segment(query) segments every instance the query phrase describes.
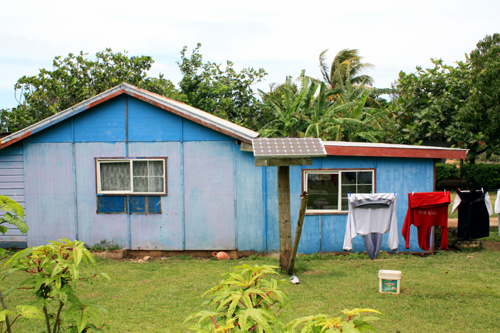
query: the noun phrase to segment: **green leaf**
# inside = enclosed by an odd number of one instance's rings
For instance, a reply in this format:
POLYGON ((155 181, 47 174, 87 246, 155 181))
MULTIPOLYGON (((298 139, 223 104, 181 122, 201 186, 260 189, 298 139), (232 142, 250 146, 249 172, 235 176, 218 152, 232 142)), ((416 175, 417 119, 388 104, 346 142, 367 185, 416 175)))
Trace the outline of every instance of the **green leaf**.
POLYGON ((2 195, 0 195, 0 210, 6 211, 8 212, 12 212, 20 216, 20 218, 24 218, 24 210, 21 205, 14 200, 6 196, 2 195))

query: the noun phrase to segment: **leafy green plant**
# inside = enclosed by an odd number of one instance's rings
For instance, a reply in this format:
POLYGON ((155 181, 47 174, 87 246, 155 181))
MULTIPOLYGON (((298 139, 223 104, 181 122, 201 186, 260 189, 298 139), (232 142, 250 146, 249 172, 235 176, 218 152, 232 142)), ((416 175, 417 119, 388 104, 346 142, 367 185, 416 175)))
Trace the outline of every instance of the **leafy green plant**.
POLYGON ((21 205, 14 200, 6 196, 2 195, 0 197, 0 209, 6 212, 3 217, 0 217, 0 232, 4 234, 7 232, 7 228, 2 224, 7 223, 17 226, 24 235, 27 232, 28 228, 27 224, 24 221, 24 211, 21 205))
POLYGON ((233 272, 224 274, 222 281, 203 295, 208 297, 207 304, 213 309, 209 311, 201 311, 188 317, 185 322, 198 319, 196 326, 189 329, 196 332, 274 332, 281 331, 283 324, 277 317, 277 313, 284 307, 288 305, 288 296, 277 286, 286 280, 277 280, 269 276, 279 274, 275 271, 280 267, 264 265, 262 266, 245 264, 234 268, 233 272))
POLYGON ((72 332, 100 332, 108 326, 101 323, 94 325, 90 321, 101 321, 101 317, 106 313, 105 309, 96 305, 82 303, 75 293, 75 289, 79 281, 88 281, 92 278, 99 277, 110 278, 106 273, 97 273, 95 260, 91 253, 85 248, 85 244, 80 241, 71 241, 65 238, 58 241, 52 241, 47 245, 29 248, 18 252, 9 259, 5 265, 9 268, 3 278, 20 271, 25 272, 30 276, 17 286, 7 291, 5 296, 16 289, 32 289, 37 300, 27 308, 19 307, 17 312, 6 310, 0 312, 0 321, 2 322, 6 314, 13 314, 18 317, 8 326, 5 332, 10 331, 10 327, 19 316, 30 318, 39 318, 42 312, 45 320, 45 328, 47 333, 60 333, 64 328, 72 332), (62 311, 67 304, 69 306, 64 315, 62 311), (41 307, 42 311, 37 308, 41 307))
POLYGON ((89 250, 94 251, 107 251, 118 250, 122 249, 121 245, 118 244, 113 241, 109 241, 109 242, 105 239, 103 240, 101 240, 100 243, 97 243, 88 248, 89 250))
POLYGON ((361 333, 371 331, 375 331, 371 323, 379 319, 380 318, 371 316, 362 317, 360 313, 368 313, 366 312, 382 314, 380 312, 372 309, 356 309, 350 310, 343 310, 342 313, 348 317, 345 321, 340 317, 333 317, 322 314, 298 318, 288 323, 285 327, 290 333, 294 332, 309 333, 332 333, 336 332, 349 333, 361 333))

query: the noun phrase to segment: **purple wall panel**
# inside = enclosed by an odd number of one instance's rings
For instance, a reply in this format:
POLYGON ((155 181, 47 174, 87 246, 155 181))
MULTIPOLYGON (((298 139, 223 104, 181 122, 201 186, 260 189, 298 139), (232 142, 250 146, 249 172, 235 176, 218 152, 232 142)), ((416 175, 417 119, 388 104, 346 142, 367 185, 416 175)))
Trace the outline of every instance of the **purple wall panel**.
POLYGON ((168 196, 161 196, 161 214, 135 215, 130 215, 131 223, 131 229, 132 249, 143 249, 180 250, 184 250, 184 230, 183 217, 184 213, 182 187, 181 142, 162 142, 156 143, 146 142, 138 143, 129 143, 129 156, 134 157, 167 157, 167 182, 168 196))
POLYGON ((74 240, 76 236, 75 213, 74 180, 73 165, 72 161, 73 157, 72 147, 71 143, 34 143, 25 145, 26 163, 25 167, 26 177, 26 208, 27 222, 29 226, 28 241, 28 246, 44 245, 50 240, 55 240, 65 237, 74 240))
POLYGON ((213 141, 215 142, 184 142, 184 149, 185 229, 185 250, 217 250, 222 249, 227 250, 236 248, 236 231, 234 189, 234 171, 233 167, 235 142, 213 141))
POLYGON ((123 248, 129 248, 128 239, 128 223, 126 214, 97 214, 95 157, 124 157, 126 154, 125 143, 75 143, 75 154, 77 170, 78 222, 78 238, 91 246, 103 240, 112 241, 123 246, 123 248))

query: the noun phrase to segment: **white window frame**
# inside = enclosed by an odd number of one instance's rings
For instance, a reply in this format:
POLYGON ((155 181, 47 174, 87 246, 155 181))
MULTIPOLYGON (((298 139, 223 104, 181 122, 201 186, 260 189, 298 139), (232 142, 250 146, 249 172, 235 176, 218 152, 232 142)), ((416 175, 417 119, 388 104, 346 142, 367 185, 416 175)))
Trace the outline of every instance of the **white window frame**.
POLYGON ((306 214, 344 214, 348 212, 348 210, 342 210, 342 173, 353 172, 371 172, 372 176, 372 188, 371 193, 375 193, 375 169, 316 169, 303 169, 303 191, 307 191, 309 194, 308 187, 308 174, 338 174, 338 205, 339 209, 335 210, 329 209, 306 209, 306 214))
POLYGON ((167 195, 167 158, 165 157, 160 158, 96 158, 96 183, 97 194, 124 195, 167 195), (162 178, 163 184, 163 192, 133 192, 133 169, 134 161, 161 161, 163 164, 163 174, 162 178), (130 190, 108 191, 103 191, 101 188, 101 171, 100 165, 106 163, 122 163, 125 162, 130 162, 130 183, 131 187, 130 190))

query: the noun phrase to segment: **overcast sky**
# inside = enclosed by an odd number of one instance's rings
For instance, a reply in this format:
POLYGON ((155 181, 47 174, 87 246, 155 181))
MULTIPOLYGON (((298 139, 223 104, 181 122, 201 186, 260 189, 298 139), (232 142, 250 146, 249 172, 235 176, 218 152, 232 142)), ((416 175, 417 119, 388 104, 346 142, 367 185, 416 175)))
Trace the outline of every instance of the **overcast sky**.
POLYGON ((368 74, 374 77, 377 88, 389 87, 397 78, 399 71, 414 72, 416 66, 431 67, 430 58, 442 58, 447 65, 465 59, 464 55, 474 49, 477 42, 488 34, 500 33, 500 0, 411 1, 390 0, 368 1, 318 1, 314 0, 302 1, 246 1, 190 0, 178 1, 134 0, 109 1, 33 0, 14 1, 0 0, 0 109, 16 106, 13 86, 19 77, 36 75, 40 68, 51 69, 53 57, 83 51, 92 55, 109 47, 115 52, 127 50, 130 56, 149 55, 156 61, 149 75, 156 76, 161 73, 177 85, 181 77, 176 61, 180 61, 180 52, 185 44, 191 52, 198 42, 203 44, 201 51, 204 61, 223 63, 227 60, 233 61, 238 70, 245 67, 264 68, 268 74, 265 82, 256 87, 267 91, 269 84, 283 82, 288 74, 297 77, 304 68, 308 76, 319 77, 318 55, 327 48, 330 61, 339 50, 346 48, 357 48, 366 61, 376 66, 368 74))

